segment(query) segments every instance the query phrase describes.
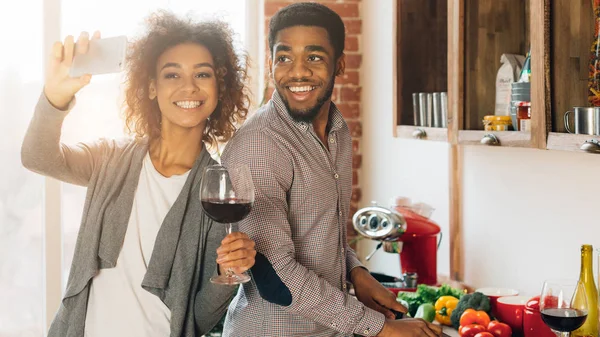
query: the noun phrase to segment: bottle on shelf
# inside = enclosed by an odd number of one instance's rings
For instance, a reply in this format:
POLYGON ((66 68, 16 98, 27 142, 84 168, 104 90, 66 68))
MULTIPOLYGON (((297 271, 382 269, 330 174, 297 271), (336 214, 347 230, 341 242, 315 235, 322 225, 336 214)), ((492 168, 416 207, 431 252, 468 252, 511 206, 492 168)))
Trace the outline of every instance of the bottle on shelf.
POLYGON ((517 119, 518 131, 531 132, 531 102, 517 102, 517 119))
POLYGON ((529 51, 526 56, 526 58, 518 80, 518 82, 522 83, 526 83, 530 82, 531 74, 531 52, 529 51))

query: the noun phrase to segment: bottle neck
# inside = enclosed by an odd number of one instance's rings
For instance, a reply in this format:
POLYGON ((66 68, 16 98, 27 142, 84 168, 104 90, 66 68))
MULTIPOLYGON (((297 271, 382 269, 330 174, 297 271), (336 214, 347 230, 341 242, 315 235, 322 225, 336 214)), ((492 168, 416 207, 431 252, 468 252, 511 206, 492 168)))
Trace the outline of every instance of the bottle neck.
POLYGON ((593 283, 593 259, 592 250, 590 249, 582 249, 581 255, 581 259, 580 280, 583 281, 592 281, 593 283))

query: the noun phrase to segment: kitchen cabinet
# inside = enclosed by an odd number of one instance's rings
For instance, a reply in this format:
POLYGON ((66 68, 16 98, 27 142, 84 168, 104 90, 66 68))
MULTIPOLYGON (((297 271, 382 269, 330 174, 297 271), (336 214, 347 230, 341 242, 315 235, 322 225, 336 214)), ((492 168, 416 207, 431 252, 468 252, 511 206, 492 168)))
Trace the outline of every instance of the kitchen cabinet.
POLYGON ((451 144, 542 148, 546 147, 546 141, 549 100, 548 78, 544 65, 550 61, 545 52, 548 48, 546 33, 550 27, 546 20, 549 16, 546 6, 546 0, 499 0, 491 1, 469 0, 449 0, 448 33, 449 46, 448 55, 448 95, 450 120, 449 125, 449 140, 451 144), (531 128, 530 132, 518 131, 483 131, 483 120, 485 115, 494 115, 496 96, 496 78, 502 54, 526 55, 531 49, 531 128))
MULTIPOLYGON (((546 148, 546 142, 551 123, 549 63, 550 0, 452 0, 442 1, 396 0, 396 44, 394 61, 395 89, 394 136, 401 138, 412 138, 447 142, 464 145, 496 145, 514 147, 546 148), (530 132, 512 131, 483 131, 483 116, 494 114, 496 89, 495 83, 502 53, 508 53, 524 55, 531 49, 531 128, 530 132), (445 127, 416 126, 415 117, 419 112, 413 110, 413 93, 447 92, 447 111, 445 127)), ((566 6, 569 0, 564 0, 566 6)))
POLYGON ((446 142, 448 134, 445 121, 440 121, 436 124, 427 122, 419 123, 418 111, 416 120, 413 108, 413 93, 436 93, 447 92, 447 40, 448 34, 447 1, 400 0, 396 2, 396 44, 394 62, 396 105, 394 117, 394 137, 446 142))
MULTIPOLYGON (((491 145, 585 152, 585 145, 591 142, 600 142, 600 136, 568 134, 565 130, 564 113, 576 106, 587 106, 587 85, 590 51, 594 28, 592 2, 588 0, 454 0, 441 1, 398 0, 396 18, 395 92, 394 135, 401 138, 413 138, 449 142, 455 145, 491 145), (531 50, 531 132, 511 131, 483 131, 483 116, 493 115, 496 91, 495 82, 501 55, 505 53, 525 54, 531 50), (412 94, 421 92, 448 92, 447 128, 415 126, 412 94)), ((588 146, 592 151, 600 147, 588 146)))
POLYGON ((594 22, 592 0, 555 0, 550 2, 551 19, 550 52, 552 63, 550 67, 552 90, 552 109, 551 113, 552 125, 548 138, 547 149, 582 152, 586 152, 586 147, 591 152, 600 148, 589 146, 589 142, 600 140, 600 136, 573 134, 567 133, 564 121, 564 115, 566 111, 573 110, 573 106, 589 106, 587 98, 590 53, 594 30, 594 22))

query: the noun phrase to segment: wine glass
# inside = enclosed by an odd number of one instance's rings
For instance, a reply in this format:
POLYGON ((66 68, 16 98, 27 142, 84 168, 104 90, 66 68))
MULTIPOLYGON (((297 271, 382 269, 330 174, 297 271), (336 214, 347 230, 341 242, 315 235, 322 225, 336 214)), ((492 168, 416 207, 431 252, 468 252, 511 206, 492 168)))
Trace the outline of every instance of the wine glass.
POLYGON ((585 322, 587 317, 588 311, 585 289, 582 283, 575 280, 548 280, 544 282, 540 299, 540 311, 543 320, 552 330, 558 337, 568 337, 571 331, 575 330, 582 326, 585 322))
MULTIPOLYGON (((206 214, 215 221, 226 225, 226 231, 229 235, 232 231, 232 223, 240 221, 246 217, 250 212, 254 201, 254 187, 249 168, 245 165, 241 165, 227 168, 221 165, 211 165, 204 168, 204 170, 201 182, 200 195, 201 204, 206 214)), ((231 285, 244 283, 250 281, 250 276, 245 272, 241 274, 236 274, 229 268, 224 275, 219 275, 210 279, 211 283, 231 285)))

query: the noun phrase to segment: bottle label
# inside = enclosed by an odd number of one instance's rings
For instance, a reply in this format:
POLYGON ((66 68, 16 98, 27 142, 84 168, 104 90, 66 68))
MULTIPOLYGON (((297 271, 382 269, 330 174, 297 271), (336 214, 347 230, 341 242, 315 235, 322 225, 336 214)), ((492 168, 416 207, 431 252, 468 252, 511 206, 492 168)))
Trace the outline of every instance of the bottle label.
POLYGON ((523 131, 530 132, 531 130, 531 119, 521 119, 520 122, 519 127, 519 131, 523 131))

